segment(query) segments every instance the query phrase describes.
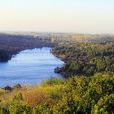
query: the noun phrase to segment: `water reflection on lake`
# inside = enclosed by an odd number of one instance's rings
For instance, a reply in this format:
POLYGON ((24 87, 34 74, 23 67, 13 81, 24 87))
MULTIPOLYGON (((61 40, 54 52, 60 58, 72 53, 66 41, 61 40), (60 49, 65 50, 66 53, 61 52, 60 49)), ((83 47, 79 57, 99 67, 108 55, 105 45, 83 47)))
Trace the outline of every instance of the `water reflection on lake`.
POLYGON ((52 77, 61 77, 61 75, 53 72, 56 67, 60 67, 62 66, 64 62, 50 53, 51 48, 45 47, 43 48, 34 49, 30 50, 26 50, 22 51, 7 62, 3 63, 0 63, 0 87, 2 87, 8 85, 13 85, 17 83, 23 84, 28 83, 32 84, 33 86, 36 83, 40 84, 41 82, 41 80, 45 80, 52 77))

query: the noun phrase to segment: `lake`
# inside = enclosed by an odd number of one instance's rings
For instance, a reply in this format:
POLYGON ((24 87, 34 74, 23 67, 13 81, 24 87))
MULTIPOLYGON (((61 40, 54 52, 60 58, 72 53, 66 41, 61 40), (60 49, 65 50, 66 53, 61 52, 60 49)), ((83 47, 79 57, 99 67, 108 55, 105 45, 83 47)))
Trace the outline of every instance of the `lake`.
POLYGON ((7 85, 11 85, 10 86, 18 83, 20 84, 24 84, 28 83, 32 85, 36 84, 40 84, 42 80, 45 80, 54 77, 63 77, 60 74, 54 73, 54 69, 57 67, 63 67, 61 66, 65 63, 64 62, 60 60, 60 59, 56 57, 50 52, 51 50, 51 48, 45 47, 43 48, 30 49, 22 51, 18 54, 13 57, 12 58, 12 59, 7 62, 0 62, 0 87, 3 87, 7 85))

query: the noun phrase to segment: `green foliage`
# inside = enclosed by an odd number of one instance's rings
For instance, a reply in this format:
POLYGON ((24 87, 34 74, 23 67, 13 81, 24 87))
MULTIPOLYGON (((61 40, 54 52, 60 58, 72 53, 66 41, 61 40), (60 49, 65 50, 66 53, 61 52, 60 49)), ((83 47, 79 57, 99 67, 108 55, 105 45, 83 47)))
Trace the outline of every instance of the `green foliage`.
POLYGON ((18 100, 19 101, 23 100, 23 97, 21 93, 19 93, 13 97, 13 100, 18 100))
POLYGON ((92 43, 88 42, 90 43, 78 43, 60 44, 54 48, 52 52, 57 56, 60 57, 62 57, 58 55, 64 55, 65 57, 66 58, 62 58, 65 62, 64 66, 61 69, 60 73, 67 77, 74 75, 84 75, 89 76, 94 74, 98 72, 114 72, 114 42, 90 42, 92 43))
POLYGON ((100 109, 100 107, 99 107, 101 104, 103 108, 105 106, 106 106, 103 110, 102 108, 102 112, 113 112, 113 101, 112 97, 109 97, 114 95, 113 92, 114 86, 114 74, 113 76, 98 74, 97 74, 92 77, 84 78, 86 77, 76 77, 70 78, 67 84, 66 85, 65 93, 64 94, 61 101, 59 103, 55 108, 58 113, 89 113, 94 112, 95 109, 96 111, 96 106, 97 104, 98 109, 99 111, 100 109), (104 100, 100 100, 103 98, 104 98, 104 100), (108 107, 110 107, 109 111, 108 108, 108 107), (99 105, 98 107, 97 103, 99 105), (110 98, 110 102, 109 100, 110 98), (108 97, 105 97, 106 96, 108 97))
POLYGON ((93 108, 91 112, 93 113, 91 114, 97 114, 95 113, 101 114, 105 114, 103 113, 108 114, 113 114, 114 112, 114 94, 110 94, 109 96, 107 95, 101 98, 100 99, 98 102, 93 108))
POLYGON ((20 89, 21 87, 21 85, 19 84, 17 84, 12 87, 15 89, 20 89))
POLYGON ((0 108, 0 114, 9 114, 9 110, 8 110, 4 108, 0 108))
MULTIPOLYGON (((65 81, 61 79, 57 78, 48 79, 47 81, 42 83, 40 86, 30 87, 27 90, 20 92, 17 91, 17 94, 13 96, 9 102, 5 102, 7 103, 6 107, 0 109, 1 113, 2 114, 43 114, 57 114, 74 114, 72 113, 88 114, 92 113, 93 114, 103 114, 101 113, 113 114, 114 112, 114 73, 105 74, 101 73, 97 73, 94 75, 89 77, 81 76, 74 76, 65 81)), ((2 100, 1 103, 4 103, 2 100)))
POLYGON ((4 89, 0 89, 0 96, 5 93, 5 90, 4 89))
POLYGON ((47 81, 42 81, 42 84, 45 85, 45 84, 50 85, 57 85, 64 84, 65 80, 61 80, 60 78, 52 78, 50 79, 45 80, 47 81))
POLYGON ((10 103, 8 108, 10 113, 13 114, 19 114, 23 113, 26 114, 30 114, 31 110, 30 111, 30 107, 25 104, 22 104, 23 98, 22 94, 20 93, 18 93, 18 94, 14 96, 11 102, 12 103, 10 103))
POLYGON ((9 110, 10 114, 31 114, 31 111, 29 106, 25 105, 19 105, 18 103, 14 103, 13 105, 13 103, 9 105, 9 110))
POLYGON ((53 114, 53 110, 51 109, 50 108, 48 104, 49 103, 45 103, 43 104, 42 104, 34 108, 33 109, 32 113, 35 114, 47 114, 45 113, 49 114, 53 114))

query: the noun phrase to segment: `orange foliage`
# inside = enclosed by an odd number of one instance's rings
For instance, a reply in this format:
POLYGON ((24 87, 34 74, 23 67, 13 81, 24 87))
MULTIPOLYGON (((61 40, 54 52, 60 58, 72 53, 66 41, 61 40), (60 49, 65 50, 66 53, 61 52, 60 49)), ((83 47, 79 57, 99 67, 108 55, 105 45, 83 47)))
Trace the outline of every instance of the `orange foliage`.
POLYGON ((29 90, 24 93, 23 92, 24 100, 25 104, 26 103, 32 108, 38 105, 44 103, 42 102, 46 102, 47 96, 45 92, 39 89, 34 89, 36 90, 30 89, 32 90, 29 90))

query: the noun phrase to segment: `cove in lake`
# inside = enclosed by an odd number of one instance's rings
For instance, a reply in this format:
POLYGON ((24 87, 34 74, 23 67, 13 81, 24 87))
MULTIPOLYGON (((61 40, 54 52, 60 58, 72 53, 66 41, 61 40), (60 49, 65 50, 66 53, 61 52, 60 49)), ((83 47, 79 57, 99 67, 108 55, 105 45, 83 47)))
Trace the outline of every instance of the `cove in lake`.
POLYGON ((20 84, 24 84, 28 83, 32 85, 36 84, 34 83, 40 84, 42 80, 45 80, 54 77, 63 77, 60 74, 54 73, 54 69, 57 67, 63 67, 61 66, 65 63, 64 62, 60 60, 60 59, 56 57, 50 52, 51 50, 51 48, 45 47, 44 48, 40 48, 27 50, 22 51, 18 54, 13 57, 12 59, 7 62, 0 62, 0 87, 3 87, 7 85, 11 85, 10 86, 18 83, 20 84))

